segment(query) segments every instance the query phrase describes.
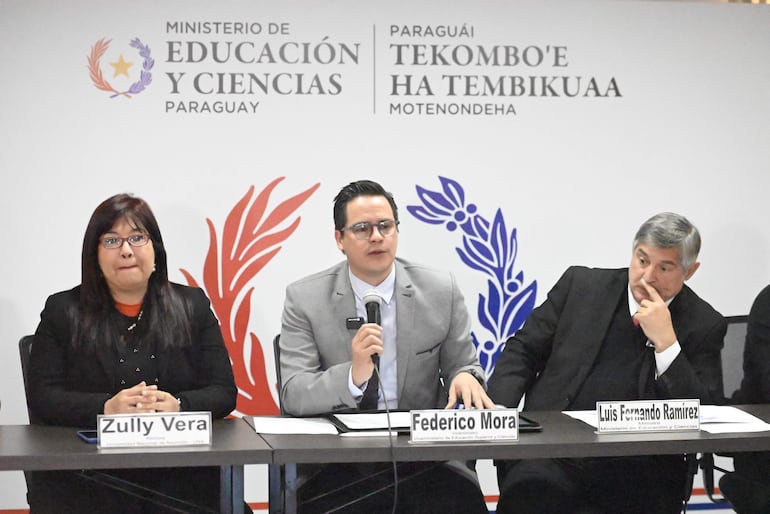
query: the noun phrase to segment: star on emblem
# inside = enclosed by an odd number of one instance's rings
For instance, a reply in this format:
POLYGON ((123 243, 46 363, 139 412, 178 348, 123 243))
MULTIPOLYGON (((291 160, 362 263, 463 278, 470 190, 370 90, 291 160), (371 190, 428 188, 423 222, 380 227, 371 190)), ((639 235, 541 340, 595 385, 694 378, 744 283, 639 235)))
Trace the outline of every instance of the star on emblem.
POLYGON ((113 78, 117 77, 120 75, 124 75, 127 77, 129 77, 128 69, 135 63, 125 61, 122 54, 121 54, 118 61, 108 63, 115 69, 114 73, 113 78))

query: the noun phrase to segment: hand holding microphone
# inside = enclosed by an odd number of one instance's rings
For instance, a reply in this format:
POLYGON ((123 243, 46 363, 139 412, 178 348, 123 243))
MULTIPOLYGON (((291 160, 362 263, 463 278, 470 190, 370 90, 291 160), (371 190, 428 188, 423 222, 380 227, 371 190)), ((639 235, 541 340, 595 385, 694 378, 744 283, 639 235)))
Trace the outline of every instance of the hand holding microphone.
POLYGON ((379 357, 383 350, 381 319, 380 308, 382 297, 373 290, 365 294, 363 300, 367 315, 367 322, 359 328, 352 341, 352 352, 353 356, 352 369, 352 377, 355 384, 359 385, 367 381, 371 377, 375 367, 379 364, 379 357))
MULTIPOLYGON (((382 298, 376 291, 369 291, 364 295, 363 302, 365 306, 367 317, 367 323, 374 324, 381 326, 381 314, 380 310, 382 298)), ((379 353, 373 353, 371 356, 373 362, 377 367, 379 364, 379 353)))

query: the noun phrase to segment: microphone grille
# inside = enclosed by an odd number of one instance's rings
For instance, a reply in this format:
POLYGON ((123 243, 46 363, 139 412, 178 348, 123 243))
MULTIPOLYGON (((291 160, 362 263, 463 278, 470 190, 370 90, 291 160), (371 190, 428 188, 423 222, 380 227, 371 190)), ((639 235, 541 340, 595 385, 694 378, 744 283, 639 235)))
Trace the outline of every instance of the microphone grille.
POLYGON ((374 290, 370 290, 365 293, 362 300, 364 305, 371 303, 375 303, 380 306, 382 302, 382 297, 378 292, 374 290))

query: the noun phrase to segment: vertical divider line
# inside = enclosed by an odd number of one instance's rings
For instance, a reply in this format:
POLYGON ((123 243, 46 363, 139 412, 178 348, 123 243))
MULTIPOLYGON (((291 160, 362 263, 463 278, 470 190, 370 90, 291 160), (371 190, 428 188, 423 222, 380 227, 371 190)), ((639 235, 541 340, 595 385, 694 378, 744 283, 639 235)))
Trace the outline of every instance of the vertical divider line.
POLYGON ((372 98, 373 106, 373 114, 376 114, 376 25, 372 25, 372 76, 373 84, 372 82, 373 100, 372 98))

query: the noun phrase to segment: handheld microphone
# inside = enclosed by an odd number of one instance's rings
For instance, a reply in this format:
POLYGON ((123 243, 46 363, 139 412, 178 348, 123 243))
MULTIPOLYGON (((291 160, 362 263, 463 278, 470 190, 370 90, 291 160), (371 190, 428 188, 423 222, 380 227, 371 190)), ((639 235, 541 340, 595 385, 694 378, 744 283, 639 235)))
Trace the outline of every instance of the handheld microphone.
MULTIPOLYGON (((376 379, 378 388, 382 392, 387 422, 389 446, 393 471, 394 490, 393 495, 392 512, 396 513, 396 506, 398 502, 398 496, 399 484, 397 463, 395 458, 393 442, 394 434, 391 423, 390 412, 388 401, 383 388, 379 371, 380 356, 375 353, 371 357, 375 367, 371 380, 376 379)), ((374 323, 381 326, 381 305, 383 298, 376 290, 369 290, 364 295, 362 300, 365 307, 368 323, 374 323)))
MULTIPOLYGON (((367 317, 367 322, 381 325, 381 312, 380 310, 382 298, 378 292, 371 289, 370 291, 366 292, 362 300, 365 306, 367 317)), ((375 365, 379 365, 379 354, 372 354, 372 359, 375 365)))

